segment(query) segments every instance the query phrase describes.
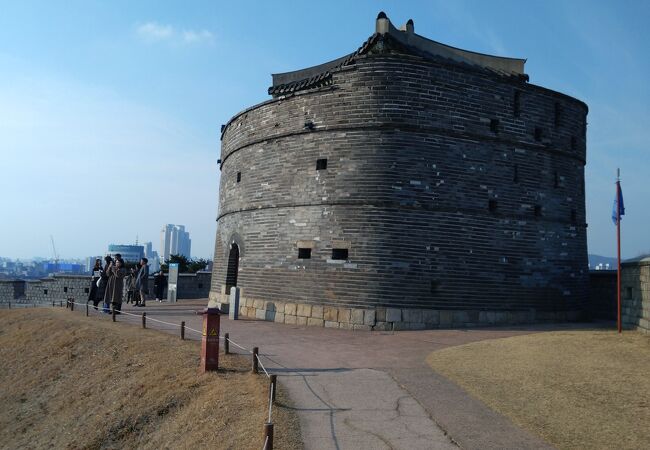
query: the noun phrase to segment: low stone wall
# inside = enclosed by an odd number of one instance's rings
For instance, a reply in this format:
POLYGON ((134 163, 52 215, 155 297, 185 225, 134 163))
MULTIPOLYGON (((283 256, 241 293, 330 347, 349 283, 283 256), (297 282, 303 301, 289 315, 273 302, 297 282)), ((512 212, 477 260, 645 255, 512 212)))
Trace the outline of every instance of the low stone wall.
POLYGON ((622 322, 624 327, 628 329, 636 329, 642 332, 650 334, 650 258, 646 258, 640 261, 625 263, 622 266, 621 286, 622 308, 622 322))
POLYGON ((16 280, 0 280, 0 299, 15 300, 20 298, 24 296, 25 287, 23 282, 16 280))
MULTIPOLYGON (((74 297, 78 302, 87 300, 91 285, 91 277, 83 275, 56 275, 51 277, 35 280, 7 280, 0 281, 0 304, 9 302, 16 303, 47 303, 64 301, 70 297, 74 297)), ((201 272, 194 274, 179 274, 177 299, 185 299, 208 298, 211 278, 211 272, 201 272)), ((149 293, 153 295, 153 277, 149 277, 149 293)), ((126 286, 123 298, 126 299, 126 286)), ((166 289, 164 296, 166 299, 166 289)))
MULTIPOLYGON (((403 308, 375 308, 371 309, 338 307, 275 301, 266 301, 259 299, 247 298, 240 288, 240 315, 279 323, 356 330, 376 331, 432 329, 524 324, 531 323, 581 320, 584 316, 580 311, 560 312, 543 312, 531 310, 520 311, 446 310, 403 308)), ((210 293, 210 300, 214 301, 218 307, 227 310, 229 306, 229 297, 224 290, 219 294, 210 293)))
POLYGON ((590 284, 590 288, 588 313, 592 319, 603 320, 616 320, 617 314, 617 296, 616 292, 617 286, 617 271, 590 271, 589 276, 590 284))

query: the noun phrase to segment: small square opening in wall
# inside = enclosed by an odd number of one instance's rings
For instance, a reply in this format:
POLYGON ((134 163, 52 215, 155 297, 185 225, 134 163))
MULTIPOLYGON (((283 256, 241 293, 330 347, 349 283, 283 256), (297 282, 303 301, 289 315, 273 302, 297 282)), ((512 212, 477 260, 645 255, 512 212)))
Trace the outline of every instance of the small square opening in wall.
POLYGON ((632 299, 633 297, 633 292, 632 287, 626 287, 625 290, 625 298, 628 299, 632 299))
POLYGON ((333 249, 332 250, 332 260, 347 260, 348 258, 348 249, 346 248, 335 248, 333 249))
POLYGON ((438 280, 431 280, 430 283, 430 293, 436 293, 438 290, 440 283, 438 280))
POLYGON ((542 139, 543 131, 542 133, 542 128, 538 127, 535 127, 534 132, 534 137, 535 141, 541 141, 542 139))
POLYGON ((203 283, 198 283, 198 289, 202 289, 203 287, 203 283))
POLYGON ((241 180, 241 172, 237 172, 236 178, 236 182, 239 183, 241 180))
POLYGON ((490 122, 490 129, 493 133, 498 134, 499 130, 499 119, 491 119, 490 122))
POLYGON ((299 248, 298 251, 298 258, 301 259, 311 259, 311 248, 299 248))
POLYGON ((48 290, 46 289, 43 290, 44 295, 47 295, 48 294, 48 290))
POLYGON ((64 287, 63 290, 64 293, 67 293, 68 291, 68 287, 64 287))
POLYGON ((534 214, 536 217, 540 217, 542 214, 542 209, 541 205, 535 205, 534 208, 534 214))
POLYGON ((513 170, 513 181, 516 183, 520 182, 519 181, 519 168, 518 164, 515 164, 513 170))
POLYGON ((322 159, 317 159, 316 166, 316 170, 318 171, 327 169, 327 158, 320 158, 322 159))
POLYGON ((84 293, 87 293, 85 294, 89 293, 89 288, 84 288, 84 293))
POLYGON ((490 212, 494 212, 497 210, 498 204, 497 200, 493 199, 490 199, 488 202, 488 208, 490 212))

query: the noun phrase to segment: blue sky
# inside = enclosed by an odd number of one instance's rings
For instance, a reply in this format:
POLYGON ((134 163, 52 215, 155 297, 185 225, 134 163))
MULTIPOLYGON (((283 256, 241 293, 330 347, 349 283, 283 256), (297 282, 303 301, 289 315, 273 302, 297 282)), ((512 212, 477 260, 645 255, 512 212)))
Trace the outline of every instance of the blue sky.
POLYGON ((0 0, 0 188, 3 214, 0 223, 0 256, 25 258, 51 255, 49 236, 53 234, 61 257, 82 257, 105 252, 107 244, 151 240, 157 249, 163 223, 185 224, 191 235, 193 256, 212 257, 216 222, 220 125, 243 108, 267 99, 271 73, 288 71, 328 61, 355 50, 374 30, 374 18, 383 9, 397 26, 412 17, 417 34, 468 50, 529 59, 525 67, 531 82, 577 97, 589 105, 587 184, 589 253, 615 255, 615 229, 610 219, 616 166, 621 167, 627 214, 623 221, 623 255, 628 258, 649 250, 650 102, 648 79, 650 72, 650 2, 544 1, 330 1, 325 4, 300 2, 137 1, 93 1, 41 2, 0 0))

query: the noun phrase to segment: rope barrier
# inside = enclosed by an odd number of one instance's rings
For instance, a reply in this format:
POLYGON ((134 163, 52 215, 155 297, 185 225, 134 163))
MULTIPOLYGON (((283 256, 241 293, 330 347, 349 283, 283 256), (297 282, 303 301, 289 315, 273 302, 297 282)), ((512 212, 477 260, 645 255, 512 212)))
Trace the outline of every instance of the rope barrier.
MULTIPOLYGON (((253 361, 257 363, 262 369, 264 373, 270 380, 268 415, 268 421, 265 425, 265 438, 263 450, 272 449, 273 443, 273 435, 272 412, 275 395, 277 379, 275 375, 271 376, 263 363, 256 347, 253 351, 235 342, 227 335, 218 337, 249 354, 253 354, 253 361)), ((174 327, 180 327, 182 335, 184 330, 190 331, 203 336, 203 332, 186 326, 184 321, 181 325, 156 319, 148 315, 145 317, 151 321, 174 327)), ((72 305, 86 306, 86 315, 90 309, 90 302, 80 303, 75 301, 70 297, 66 303, 71 306, 71 310, 74 310, 72 305)), ((113 320, 115 320, 115 314, 141 318, 144 314, 136 314, 125 311, 118 311, 112 310, 113 316, 113 320)), ((93 305, 92 309, 97 315, 106 312, 104 306, 100 309, 93 305)), ((254 371, 256 371, 255 364, 253 365, 254 371)))
POLYGON ((259 354, 257 355, 255 355, 257 359, 259 364, 268 378, 270 378, 270 376, 268 372, 262 363, 261 358, 260 360, 259 354))
POLYGON ((254 353, 252 351, 238 344, 231 339, 228 339, 229 342, 242 350, 246 351, 250 353, 254 353))

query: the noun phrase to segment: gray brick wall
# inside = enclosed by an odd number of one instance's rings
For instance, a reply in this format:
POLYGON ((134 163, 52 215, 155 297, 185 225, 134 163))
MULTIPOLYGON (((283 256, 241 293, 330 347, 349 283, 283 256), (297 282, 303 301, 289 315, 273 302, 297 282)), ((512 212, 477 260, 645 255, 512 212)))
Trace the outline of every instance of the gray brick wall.
MULTIPOLYGON (((58 275, 38 280, 22 280, 0 281, 0 303, 5 303, 9 301, 13 303, 47 303, 64 301, 69 297, 73 297, 78 301, 86 301, 90 287, 91 277, 80 275, 58 275), (15 292, 21 292, 25 295, 15 295, 15 292)), ((211 276, 211 272, 201 272, 194 274, 179 274, 177 299, 186 299, 207 298, 209 294, 211 276)), ((151 296, 153 293, 153 277, 149 278, 149 289, 151 296)), ((123 298, 126 299, 126 285, 123 298)))
POLYGON ((579 310, 587 300, 588 286, 584 186, 586 104, 570 97, 523 82, 409 56, 383 55, 360 57, 354 65, 334 73, 331 86, 265 102, 240 113, 231 120, 223 133, 220 196, 211 297, 219 297, 225 284, 229 247, 235 241, 241 248, 238 283, 248 298, 306 304, 409 308, 565 311, 579 310), (349 247, 348 262, 331 261, 332 247, 349 247), (298 246, 312 246, 312 259, 298 259, 298 246), (520 91, 520 115, 513 114, 514 92, 520 91), (327 158, 327 170, 316 171, 316 159, 327 158), (490 119, 500 120, 497 134, 490 129, 490 119), (534 138, 537 127, 543 129, 540 142, 534 138), (488 209, 490 199, 496 201, 495 212, 488 209), (559 123, 555 122, 556 103, 560 109, 559 123), (306 120, 314 124, 313 131, 305 128, 306 120))

